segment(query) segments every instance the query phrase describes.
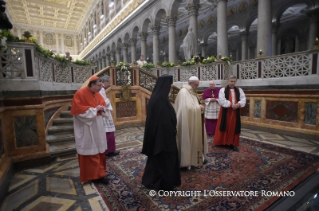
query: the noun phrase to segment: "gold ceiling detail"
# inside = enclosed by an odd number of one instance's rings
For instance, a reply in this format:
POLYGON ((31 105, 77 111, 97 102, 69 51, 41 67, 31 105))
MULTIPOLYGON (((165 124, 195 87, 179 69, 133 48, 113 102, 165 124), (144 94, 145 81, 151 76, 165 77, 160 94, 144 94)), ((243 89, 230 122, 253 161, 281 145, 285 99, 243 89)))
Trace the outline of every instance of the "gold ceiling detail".
POLYGON ((88 45, 84 50, 80 53, 79 58, 83 58, 95 47, 115 28, 129 15, 139 7, 143 2, 147 2, 149 0, 133 0, 122 9, 121 12, 116 15, 103 29, 88 45))
POLYGON ((20 24, 18 23, 24 24, 62 29, 72 30, 77 31, 90 5, 95 1, 91 0, 6 0, 7 8, 11 14, 13 18, 15 23, 20 24))

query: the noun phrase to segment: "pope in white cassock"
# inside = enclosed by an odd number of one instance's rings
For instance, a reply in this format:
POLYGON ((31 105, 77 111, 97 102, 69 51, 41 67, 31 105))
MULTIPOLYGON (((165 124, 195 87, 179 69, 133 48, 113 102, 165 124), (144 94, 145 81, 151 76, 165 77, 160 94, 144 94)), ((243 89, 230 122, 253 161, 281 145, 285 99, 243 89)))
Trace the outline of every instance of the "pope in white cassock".
POLYGON ((206 132, 202 122, 202 112, 204 108, 200 103, 200 101, 197 95, 196 90, 199 85, 199 80, 196 76, 192 76, 189 80, 188 84, 184 84, 182 89, 179 92, 175 100, 175 110, 177 117, 177 145, 179 150, 180 166, 189 168, 192 166, 196 167, 201 166, 207 162, 204 158, 204 156, 208 151, 207 141, 206 132))

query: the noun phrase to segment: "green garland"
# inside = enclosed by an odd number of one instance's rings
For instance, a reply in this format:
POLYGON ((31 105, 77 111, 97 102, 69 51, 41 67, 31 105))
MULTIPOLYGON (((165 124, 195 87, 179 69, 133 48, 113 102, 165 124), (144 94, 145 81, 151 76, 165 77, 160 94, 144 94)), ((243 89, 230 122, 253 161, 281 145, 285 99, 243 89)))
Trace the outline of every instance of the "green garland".
POLYGON ((143 63, 142 67, 148 70, 155 67, 156 66, 152 63, 143 63))

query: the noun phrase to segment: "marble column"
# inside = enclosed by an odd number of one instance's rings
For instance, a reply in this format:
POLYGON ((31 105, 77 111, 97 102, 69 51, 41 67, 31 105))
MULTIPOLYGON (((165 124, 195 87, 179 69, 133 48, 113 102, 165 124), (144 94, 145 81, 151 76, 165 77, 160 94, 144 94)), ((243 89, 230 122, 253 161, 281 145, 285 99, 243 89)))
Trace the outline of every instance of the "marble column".
POLYGON ((272 23, 272 56, 276 56, 277 54, 277 32, 280 24, 276 23, 272 23))
POLYGON ((57 53, 61 52, 59 50, 59 39, 58 34, 54 35, 56 36, 56 53, 57 53))
POLYGON ((281 40, 282 39, 278 40, 277 47, 277 53, 276 51, 277 55, 280 55, 281 53, 281 40))
POLYGON ((131 47, 131 61, 132 63, 136 61, 136 45, 137 39, 133 38, 129 39, 129 40, 131 47))
POLYGON ((141 55, 144 55, 145 60, 147 57, 147 44, 146 44, 148 33, 144 32, 143 32, 139 33, 139 34, 141 41, 141 55))
POLYGON ((61 43, 62 53, 65 54, 65 50, 64 46, 65 48, 64 37, 66 35, 62 34, 64 35, 61 35, 61 43))
MULTIPOLYGON (((197 44, 198 42, 198 24, 197 19, 198 15, 198 11, 200 7, 200 5, 199 0, 192 0, 192 3, 190 3, 186 5, 186 9, 188 10, 189 18, 189 25, 192 29, 192 31, 194 34, 195 40, 197 44)), ((197 55, 199 51, 198 49, 198 45, 196 45, 194 50, 197 55)))
POLYGON ((201 48, 201 56, 205 58, 206 58, 206 51, 208 44, 206 43, 202 43, 200 44, 201 48))
POLYGON ((242 50, 241 53, 241 58, 242 56, 241 60, 244 61, 242 60, 247 60, 248 58, 248 48, 247 39, 249 35, 250 34, 245 31, 243 31, 240 33, 242 41, 241 50, 242 50))
POLYGON ((228 42, 227 23, 227 0, 218 0, 217 7, 217 51, 217 58, 219 54, 222 56, 228 56, 228 42))
POLYGON ((39 43, 42 47, 43 45, 43 31, 39 31, 40 35, 40 41, 39 43))
POLYGON ((75 35, 74 36, 74 51, 77 56, 78 52, 78 44, 79 38, 78 40, 79 36, 75 35))
POLYGON ((237 61, 237 48, 236 50, 232 50, 231 53, 233 60, 233 61, 237 61))
POLYGON ((106 66, 110 66, 110 53, 106 53, 106 66))
POLYGON ((295 38, 295 52, 299 52, 299 39, 297 35, 295 38))
POLYGON ((115 63, 115 50, 114 48, 111 52, 110 50, 110 60, 113 60, 115 63))
POLYGON ((119 64, 117 63, 121 62, 121 57, 120 59, 121 51, 121 47, 117 47, 116 50, 116 63, 114 64, 119 64))
POLYGON ((306 13, 310 18, 310 24, 308 38, 307 50, 311 50, 313 48, 316 37, 317 35, 318 37, 318 33, 319 17, 319 8, 316 8, 306 13))
POLYGON ((272 31, 272 19, 271 10, 272 0, 258 0, 258 15, 257 36, 257 55, 261 49, 263 52, 262 56, 271 56, 272 52, 272 31))
POLYGON ((170 17, 168 16, 166 20, 167 20, 169 27, 169 37, 168 35, 169 43, 169 61, 167 62, 174 62, 172 63, 177 64, 176 47, 176 35, 175 30, 177 18, 176 16, 172 17, 170 17))
POLYGON ((103 68, 106 67, 106 55, 103 55, 102 58, 102 66, 103 68))
POLYGON ((128 51, 127 53, 128 47, 129 45, 127 43, 123 43, 122 45, 123 55, 123 62, 128 62, 128 51))
POLYGON ((153 34, 153 64, 155 64, 156 65, 159 60, 159 38, 160 28, 162 28, 158 25, 154 25, 151 27, 153 34))

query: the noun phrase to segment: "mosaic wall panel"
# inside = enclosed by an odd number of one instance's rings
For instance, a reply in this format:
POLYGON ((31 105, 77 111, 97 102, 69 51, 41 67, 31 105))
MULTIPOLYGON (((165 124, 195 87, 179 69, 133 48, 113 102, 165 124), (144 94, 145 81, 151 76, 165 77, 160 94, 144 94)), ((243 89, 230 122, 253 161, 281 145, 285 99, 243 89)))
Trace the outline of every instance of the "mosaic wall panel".
POLYGON ((246 99, 246 103, 245 107, 241 108, 241 116, 245 116, 249 117, 249 110, 250 104, 250 100, 246 99))
POLYGON ((59 108, 59 107, 55 108, 52 108, 44 111, 45 123, 45 128, 47 125, 49 120, 52 116, 59 108))
POLYGON ((71 68, 67 65, 68 66, 63 66, 60 64, 54 64, 55 68, 55 82, 62 83, 70 83, 72 82, 71 77, 71 68))
POLYGON ((261 118, 261 101, 260 100, 256 100, 254 103, 254 118, 261 118))
POLYGON ((293 122, 297 122, 298 102, 275 101, 274 101, 267 101, 266 104, 266 119, 270 119, 275 120, 293 122))
POLYGON ((2 131, 1 118, 0 121, 0 158, 4 152, 4 147, 2 135, 2 131))
POLYGON ((116 105, 116 117, 118 118, 129 117, 136 116, 137 114, 136 102, 134 101, 130 101, 126 102, 117 102, 116 105))
POLYGON ((213 66, 201 66, 200 69, 200 77, 202 81, 204 81, 217 80, 218 75, 217 72, 218 70, 216 65, 211 65, 213 66))
POLYGON ((317 103, 305 103, 305 124, 316 125, 316 117, 317 103))
POLYGON ((17 148, 30 146, 35 145, 37 145, 38 141, 37 137, 36 124, 36 116, 24 116, 22 117, 15 117, 14 120, 15 133, 16 143, 17 148))
POLYGON ((173 68, 163 68, 159 69, 159 74, 160 76, 165 74, 172 75, 173 77, 173 81, 178 81, 178 69, 176 68, 171 67, 173 68))
POLYGON ((74 83, 83 83, 89 78, 92 76, 92 72, 91 67, 87 67, 75 66, 77 67, 73 67, 74 81, 74 83))
POLYGON ((139 85, 144 88, 150 91, 154 91, 153 90, 156 84, 157 80, 157 78, 156 78, 151 75, 141 71, 139 71, 139 83, 140 83, 139 85))
POLYGON ((43 81, 52 82, 53 80, 52 63, 49 59, 39 58, 39 64, 40 80, 43 81))

